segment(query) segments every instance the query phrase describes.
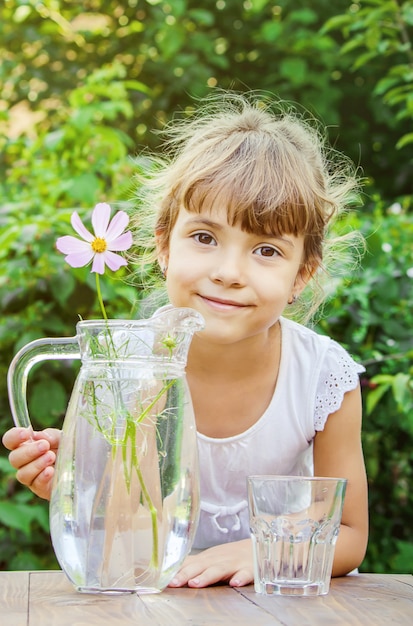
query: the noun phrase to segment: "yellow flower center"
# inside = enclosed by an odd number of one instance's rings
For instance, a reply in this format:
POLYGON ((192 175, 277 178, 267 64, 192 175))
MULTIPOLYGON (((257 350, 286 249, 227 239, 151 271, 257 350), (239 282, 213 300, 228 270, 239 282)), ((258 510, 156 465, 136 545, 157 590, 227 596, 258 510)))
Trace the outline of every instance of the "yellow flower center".
POLYGON ((92 250, 96 253, 101 253, 105 252, 107 248, 107 244, 105 239, 100 237, 96 237, 91 243, 92 250))

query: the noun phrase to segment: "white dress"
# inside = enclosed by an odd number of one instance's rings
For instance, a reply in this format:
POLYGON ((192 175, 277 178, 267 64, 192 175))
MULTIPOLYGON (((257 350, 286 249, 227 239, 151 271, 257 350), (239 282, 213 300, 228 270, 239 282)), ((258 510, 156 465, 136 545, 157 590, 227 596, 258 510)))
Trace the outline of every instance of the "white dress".
POLYGON ((356 363, 344 349, 333 340, 285 318, 281 318, 282 347, 279 373, 276 387, 271 402, 262 416, 251 428, 236 436, 224 438, 210 438, 198 432, 198 442, 201 482, 201 507, 200 520, 193 546, 194 551, 219 544, 244 539, 250 536, 246 492, 246 477, 252 474, 313 475, 313 454, 312 445, 316 432, 323 429, 328 416, 340 408, 345 393, 359 385, 359 374, 364 371, 364 367, 356 363))

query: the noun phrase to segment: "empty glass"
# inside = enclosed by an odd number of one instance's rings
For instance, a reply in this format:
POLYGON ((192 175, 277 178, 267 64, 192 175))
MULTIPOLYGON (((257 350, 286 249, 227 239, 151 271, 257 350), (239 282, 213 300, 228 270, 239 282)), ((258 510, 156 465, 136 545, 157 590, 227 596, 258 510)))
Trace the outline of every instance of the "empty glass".
POLYGON ((264 594, 310 596, 327 594, 329 589, 336 541, 339 532, 347 480, 340 478, 289 476, 268 476, 251 476, 247 478, 251 534, 254 554, 254 579, 256 592, 264 594))

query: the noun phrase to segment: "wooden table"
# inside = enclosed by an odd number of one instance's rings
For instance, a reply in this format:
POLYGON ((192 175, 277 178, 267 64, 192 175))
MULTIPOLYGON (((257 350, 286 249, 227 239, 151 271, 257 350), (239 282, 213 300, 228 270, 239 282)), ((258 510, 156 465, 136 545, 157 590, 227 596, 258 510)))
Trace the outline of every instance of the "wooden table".
POLYGON ((100 595, 83 594, 75 591, 61 571, 34 571, 30 572, 0 572, 0 623, 5 626, 121 626, 248 626, 305 626, 309 625, 326 626, 346 626, 413 625, 413 575, 392 575, 362 574, 333 580, 329 594, 321 597, 289 597, 263 596, 255 593, 252 585, 235 590, 224 584, 202 589, 166 589, 163 593, 152 595, 100 595))

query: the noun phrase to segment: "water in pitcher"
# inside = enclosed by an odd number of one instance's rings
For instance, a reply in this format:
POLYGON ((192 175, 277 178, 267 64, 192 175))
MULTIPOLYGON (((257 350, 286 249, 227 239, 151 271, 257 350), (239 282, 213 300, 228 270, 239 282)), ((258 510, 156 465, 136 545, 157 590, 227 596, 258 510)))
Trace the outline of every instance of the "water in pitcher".
POLYGON ((162 380, 149 376, 145 381, 141 375, 139 382, 125 371, 119 376, 116 382, 116 398, 122 397, 122 405, 114 416, 112 383, 107 383, 108 376, 91 378, 90 369, 86 381, 79 380, 80 392, 73 395, 77 399, 67 411, 76 413, 76 419, 65 420, 68 426, 61 436, 69 441, 58 455, 59 477, 53 487, 50 512, 51 534, 55 553, 62 568, 78 589, 91 592, 105 590, 151 592, 163 589, 173 577, 188 552, 194 533, 194 512, 197 508, 196 488, 193 471, 194 461, 193 446, 185 446, 185 422, 193 406, 187 400, 183 380, 163 376, 162 380), (92 388, 98 412, 91 417, 89 392, 92 388))

